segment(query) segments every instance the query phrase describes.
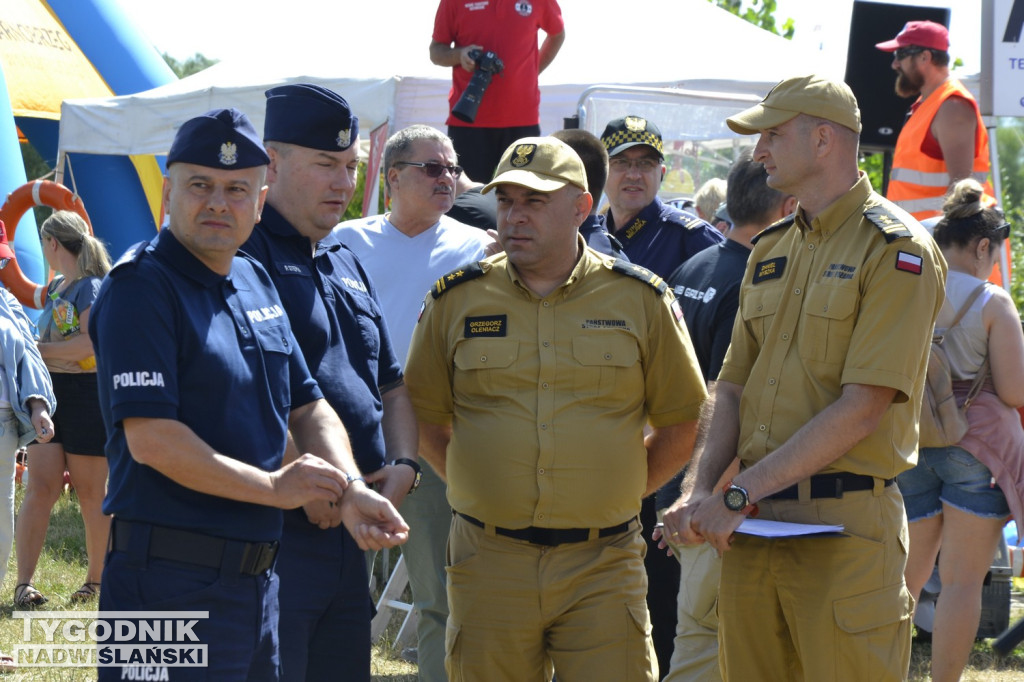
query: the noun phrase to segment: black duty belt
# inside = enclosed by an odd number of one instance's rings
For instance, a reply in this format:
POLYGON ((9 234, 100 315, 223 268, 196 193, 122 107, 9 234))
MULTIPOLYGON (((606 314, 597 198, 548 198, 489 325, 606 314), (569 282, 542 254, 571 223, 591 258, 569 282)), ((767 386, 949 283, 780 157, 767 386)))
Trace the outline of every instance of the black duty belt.
POLYGON ((247 542, 224 539, 190 531, 122 520, 116 518, 112 520, 111 535, 111 546, 114 551, 129 551, 132 532, 143 532, 145 526, 149 527, 149 543, 147 553, 148 558, 176 561, 214 569, 221 568, 225 550, 232 543, 240 544, 242 549, 238 572, 243 575, 260 575, 272 566, 279 547, 279 542, 247 542))
MULTIPOLYGON (((811 488, 810 498, 815 499, 832 498, 837 499, 842 498, 844 493, 874 489, 876 478, 871 476, 848 473, 835 473, 815 475, 810 478, 811 488)), ((798 500, 798 485, 793 485, 767 497, 766 499, 785 500, 798 500)), ((885 487, 892 485, 895 479, 890 478, 882 480, 885 487)))
MULTIPOLYGON (((563 544, 583 542, 591 539, 592 528, 572 528, 562 529, 535 527, 531 526, 523 529, 510 529, 495 527, 495 534, 544 546, 555 546, 563 544)), ((602 538, 626 532, 636 519, 631 519, 615 526, 597 529, 596 537, 602 538)), ((486 523, 476 518, 460 512, 454 512, 460 517, 479 528, 486 528, 486 523)))

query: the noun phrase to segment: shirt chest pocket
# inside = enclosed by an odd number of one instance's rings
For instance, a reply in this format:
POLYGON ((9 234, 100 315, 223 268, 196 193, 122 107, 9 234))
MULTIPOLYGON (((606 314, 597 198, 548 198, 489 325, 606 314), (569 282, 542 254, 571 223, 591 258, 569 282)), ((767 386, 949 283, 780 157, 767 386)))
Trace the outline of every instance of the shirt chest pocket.
POLYGON ((740 314, 750 333, 757 341, 759 345, 763 345, 769 328, 774 320, 778 307, 781 294, 781 287, 775 286, 768 288, 753 288, 746 291, 741 299, 740 314))
POLYGON ((382 314, 374 300, 368 296, 351 293, 350 297, 352 309, 358 325, 364 348, 362 352, 375 358, 380 352, 380 321, 382 314))
POLYGON ((643 396, 643 376, 638 345, 633 337, 617 333, 603 333, 591 335, 573 337, 572 350, 575 363, 573 382, 573 392, 576 397, 597 404, 621 405, 628 395, 643 396))
POLYGON ((846 357, 856 318, 858 293, 855 289, 830 286, 818 286, 809 288, 804 305, 804 313, 798 336, 798 345, 800 356, 807 360, 832 364, 843 363, 846 357))
POLYGON ((453 393, 456 401, 467 400, 479 404, 492 404, 505 402, 510 394, 520 389, 518 360, 519 344, 516 340, 493 338, 465 339, 456 346, 454 357, 453 393))
POLYGON ((293 343, 289 328, 285 325, 269 325, 264 323, 254 325, 254 335, 262 354, 269 385, 274 386, 289 386, 289 357, 293 349, 293 343))

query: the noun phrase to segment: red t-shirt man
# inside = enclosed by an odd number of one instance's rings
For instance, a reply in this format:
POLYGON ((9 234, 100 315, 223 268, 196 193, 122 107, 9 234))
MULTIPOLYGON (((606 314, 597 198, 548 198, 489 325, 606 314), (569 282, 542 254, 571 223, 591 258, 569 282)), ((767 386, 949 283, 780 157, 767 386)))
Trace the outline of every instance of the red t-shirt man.
POLYGON ((504 65, 503 71, 493 77, 481 100, 474 123, 470 124, 448 115, 448 132, 463 168, 472 179, 486 182, 490 180, 501 155, 511 143, 522 137, 540 135, 538 74, 553 61, 564 40, 564 24, 557 0, 440 0, 436 14, 430 50, 431 62, 452 68, 453 86, 449 94, 449 108, 454 107, 473 76, 475 62, 468 54, 472 49, 494 52, 504 65), (538 47, 538 30, 547 34, 542 44, 538 47))

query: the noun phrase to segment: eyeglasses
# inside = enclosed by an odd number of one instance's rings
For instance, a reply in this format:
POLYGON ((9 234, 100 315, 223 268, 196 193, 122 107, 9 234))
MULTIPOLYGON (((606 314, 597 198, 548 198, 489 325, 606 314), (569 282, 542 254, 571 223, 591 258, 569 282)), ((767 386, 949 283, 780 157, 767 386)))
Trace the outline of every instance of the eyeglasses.
POLYGON ((661 160, 645 157, 634 159, 621 157, 619 158, 613 158, 609 160, 609 168, 617 172, 625 172, 632 168, 636 168, 642 173, 650 173, 661 166, 661 160))
POLYGON ((420 168, 428 177, 435 178, 439 178, 445 170, 454 178, 459 178, 463 172, 463 167, 456 165, 454 166, 435 163, 400 161, 393 164, 396 166, 411 166, 420 168))
POLYGON ((900 61, 908 57, 912 57, 925 51, 925 48, 913 46, 915 47, 897 48, 894 52, 895 60, 900 61))

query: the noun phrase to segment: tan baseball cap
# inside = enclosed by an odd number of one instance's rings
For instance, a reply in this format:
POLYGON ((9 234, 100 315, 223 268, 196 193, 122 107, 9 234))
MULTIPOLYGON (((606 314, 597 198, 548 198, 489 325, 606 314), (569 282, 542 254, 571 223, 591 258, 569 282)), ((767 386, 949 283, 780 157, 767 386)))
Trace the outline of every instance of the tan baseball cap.
POLYGON ((855 96, 847 84, 815 75, 809 75, 784 80, 777 84, 760 103, 726 120, 728 125, 736 134, 751 135, 785 123, 801 113, 835 122, 856 132, 861 133, 861 124, 859 108, 855 96))
POLYGON ((529 137, 518 140, 506 149, 500 161, 492 181, 482 188, 481 193, 487 193, 500 184, 516 184, 541 192, 554 192, 570 184, 587 191, 588 187, 583 162, 575 151, 565 143, 553 137, 529 137))

